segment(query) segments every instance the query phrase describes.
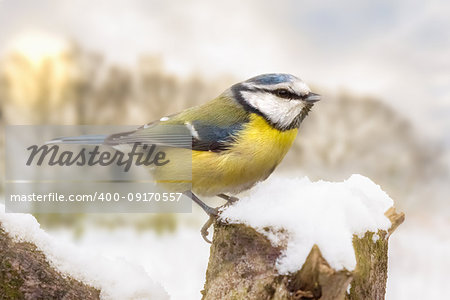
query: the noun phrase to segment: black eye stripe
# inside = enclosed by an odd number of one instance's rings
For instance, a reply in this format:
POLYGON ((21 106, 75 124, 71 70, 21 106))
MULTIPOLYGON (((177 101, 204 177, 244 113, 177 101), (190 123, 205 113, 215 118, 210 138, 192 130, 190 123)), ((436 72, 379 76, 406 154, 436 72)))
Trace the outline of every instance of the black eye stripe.
POLYGON ((245 87, 238 85, 237 85, 233 87, 233 91, 237 91, 241 92, 245 91, 252 92, 262 92, 269 93, 281 98, 294 100, 303 100, 308 96, 306 95, 299 95, 294 93, 287 89, 282 88, 273 90, 268 89, 259 87, 245 87), (282 89, 285 93, 284 95, 280 95, 279 93, 282 89))
POLYGON ((284 89, 268 90, 264 89, 263 91, 270 93, 282 98, 289 99, 296 99, 300 100, 304 98, 303 96, 300 96, 286 89, 284 89))

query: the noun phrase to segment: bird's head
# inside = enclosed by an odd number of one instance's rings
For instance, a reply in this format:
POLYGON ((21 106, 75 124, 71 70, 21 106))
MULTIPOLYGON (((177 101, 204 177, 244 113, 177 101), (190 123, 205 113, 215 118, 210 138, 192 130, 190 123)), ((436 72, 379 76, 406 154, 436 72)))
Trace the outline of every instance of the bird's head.
POLYGON ((311 92, 310 88, 300 79, 290 74, 264 74, 252 78, 231 87, 231 91, 234 98, 247 110, 262 116, 277 129, 286 130, 298 127, 303 119, 305 118, 314 103, 320 100, 320 95, 311 92))

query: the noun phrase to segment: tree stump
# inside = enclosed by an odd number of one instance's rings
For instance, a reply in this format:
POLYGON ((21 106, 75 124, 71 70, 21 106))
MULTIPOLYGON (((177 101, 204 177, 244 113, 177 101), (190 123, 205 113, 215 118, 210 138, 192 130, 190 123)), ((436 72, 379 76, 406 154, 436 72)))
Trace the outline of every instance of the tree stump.
POLYGON ((35 245, 25 242, 15 242, 2 228, 0 222, 0 299, 68 299, 99 299, 101 292, 76 280, 61 274, 49 264, 44 254, 37 249, 35 245))
POLYGON ((275 265, 277 259, 283 251, 284 246, 274 247, 264 235, 245 225, 239 224, 224 224, 216 221, 204 289, 202 292, 204 300, 229 299, 317 299, 325 300, 338 299, 363 299, 380 300, 384 299, 387 277, 387 265, 388 239, 390 235, 404 220, 404 214, 395 212, 393 207, 384 214, 390 219, 392 226, 388 231, 378 230, 378 239, 374 239, 374 232, 368 232, 361 238, 353 236, 353 244, 357 264, 353 271, 344 270, 336 271, 330 267, 317 246, 313 247, 301 269, 294 274, 284 275, 278 274, 275 265))

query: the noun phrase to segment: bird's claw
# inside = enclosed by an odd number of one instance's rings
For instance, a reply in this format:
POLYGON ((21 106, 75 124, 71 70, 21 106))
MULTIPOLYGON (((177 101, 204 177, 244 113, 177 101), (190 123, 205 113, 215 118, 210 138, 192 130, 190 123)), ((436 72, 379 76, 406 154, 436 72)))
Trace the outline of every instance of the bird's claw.
POLYGON ((206 222, 202 227, 201 229, 201 233, 202 237, 206 242, 211 244, 213 242, 209 239, 208 238, 209 232, 208 230, 214 222, 218 215, 217 214, 215 215, 210 215, 209 219, 206 222))
POLYGON ((217 218, 219 214, 219 209, 217 208, 215 208, 207 206, 208 207, 204 207, 206 208, 204 209, 206 213, 207 213, 210 218, 217 218))

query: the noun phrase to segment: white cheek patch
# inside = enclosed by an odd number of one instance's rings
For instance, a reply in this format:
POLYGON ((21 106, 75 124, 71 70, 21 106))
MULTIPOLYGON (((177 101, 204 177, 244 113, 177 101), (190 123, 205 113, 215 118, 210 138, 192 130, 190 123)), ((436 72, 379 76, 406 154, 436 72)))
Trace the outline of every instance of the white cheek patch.
POLYGON ((248 104, 257 109, 267 117, 271 121, 275 124, 285 127, 289 126, 301 112, 304 106, 302 101, 295 100, 281 99, 270 93, 242 91, 242 96, 247 100, 248 104))

